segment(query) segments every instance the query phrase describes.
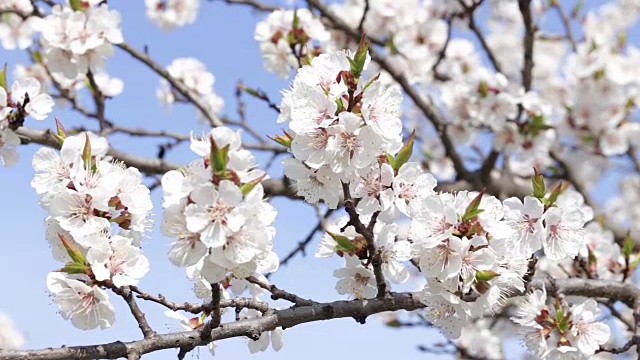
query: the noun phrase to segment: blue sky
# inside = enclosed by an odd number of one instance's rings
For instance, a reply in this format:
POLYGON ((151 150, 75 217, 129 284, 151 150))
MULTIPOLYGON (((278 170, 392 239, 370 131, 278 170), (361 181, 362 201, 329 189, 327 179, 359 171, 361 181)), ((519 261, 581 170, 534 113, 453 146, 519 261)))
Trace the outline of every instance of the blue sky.
MULTIPOLYGON (((121 299, 111 296, 118 313, 112 329, 86 332, 76 329, 57 314, 55 305, 46 292, 45 279, 48 272, 61 266, 52 258, 44 236, 43 222, 46 214, 38 205, 38 199, 29 184, 34 173, 30 165, 36 146, 20 147, 21 161, 13 168, 0 168, 0 198, 5 205, 0 215, 0 284, 3 294, 0 298, 0 311, 8 313, 26 336, 25 348, 33 348, 135 340, 142 336, 121 299)), ((194 57, 204 62, 216 78, 215 91, 225 99, 224 113, 235 118, 235 85, 239 79, 249 86, 261 88, 277 101, 280 90, 288 87, 288 82, 264 71, 257 44, 253 40, 254 25, 262 16, 245 7, 224 5, 220 2, 203 1, 195 24, 164 32, 145 18, 143 1, 109 1, 122 15, 125 40, 138 50, 148 45, 149 54, 164 67, 177 57, 194 57)), ((364 327, 350 318, 303 325, 284 331, 284 348, 278 353, 271 351, 250 355, 243 339, 226 340, 218 344, 218 357, 266 359, 324 359, 329 356, 340 358, 354 357, 371 358, 416 358, 428 356, 418 352, 415 346, 441 340, 435 330, 413 329, 394 330, 383 326, 373 316, 364 327)), ((116 54, 108 63, 109 74, 125 80, 125 92, 107 103, 107 117, 119 124, 183 132, 208 130, 196 121, 194 108, 182 105, 175 106, 169 112, 155 99, 155 90, 159 80, 156 74, 117 49, 116 54)), ((341 265, 340 259, 315 259, 312 255, 315 250, 315 242, 309 249, 310 256, 296 258, 272 277, 274 283, 301 296, 323 301, 343 299, 334 289, 333 270, 341 265)), ((196 301, 183 269, 172 266, 165 256, 171 240, 161 236, 156 228, 143 248, 151 263, 151 271, 142 281, 139 287, 153 294, 161 293, 176 302, 196 301)), ((315 226, 314 209, 302 203, 276 199, 272 202, 277 209, 275 251, 283 257, 315 226)), ((249 122, 260 132, 273 135, 280 130, 275 113, 258 101, 245 97, 249 122)), ((158 141, 115 136, 110 139, 115 147, 145 156, 155 156, 158 141)), ((160 332, 178 330, 178 326, 162 314, 165 309, 157 305, 140 302, 153 328, 160 332)), ((77 114, 57 107, 52 113, 68 125, 84 124, 95 125, 77 114)), ((168 154, 167 160, 184 164, 196 157, 185 146, 168 154)), ((17 63, 28 61, 24 53, 2 51, 2 58, 12 69, 17 63)), ((175 359, 176 350, 166 350, 148 355, 144 359, 175 359)), ((156 224, 161 220, 161 192, 157 190, 153 193, 156 224)), ((34 128, 53 128, 53 116, 43 122, 29 121, 28 126, 34 128)), ((201 357, 209 357, 207 350, 201 349, 201 357)), ((276 166, 272 175, 280 175, 280 168, 276 166)), ((85 95, 84 101, 90 107, 90 100, 85 95)))

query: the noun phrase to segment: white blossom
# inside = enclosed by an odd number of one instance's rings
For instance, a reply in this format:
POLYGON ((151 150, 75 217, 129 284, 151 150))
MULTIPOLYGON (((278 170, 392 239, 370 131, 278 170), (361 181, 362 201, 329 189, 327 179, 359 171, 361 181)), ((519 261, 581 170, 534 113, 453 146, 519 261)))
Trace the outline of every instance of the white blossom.
POLYGON ((108 294, 98 286, 91 286, 81 281, 68 277, 61 273, 57 272, 50 272, 47 277, 47 287, 52 294, 62 317, 66 320, 71 319, 72 324, 76 327, 83 330, 89 330, 97 328, 98 326, 102 329, 109 328, 113 324, 115 317, 114 309, 109 300, 108 294))

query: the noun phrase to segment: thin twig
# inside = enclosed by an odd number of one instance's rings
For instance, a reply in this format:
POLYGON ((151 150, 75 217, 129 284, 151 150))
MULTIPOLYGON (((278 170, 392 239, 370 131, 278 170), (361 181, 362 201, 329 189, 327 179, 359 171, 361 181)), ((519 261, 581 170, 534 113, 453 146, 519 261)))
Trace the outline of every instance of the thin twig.
POLYGON ((294 257, 299 253, 305 254, 305 250, 307 246, 312 240, 315 234, 323 229, 325 220, 335 209, 327 209, 324 215, 318 214, 318 221, 316 225, 308 234, 302 241, 298 242, 297 246, 284 257, 280 262, 281 266, 285 265, 294 257))
POLYGON ((276 300, 281 299, 286 300, 298 306, 310 306, 317 303, 314 301, 302 298, 292 293, 280 289, 274 285, 266 283, 252 276, 245 279, 253 284, 257 285, 263 289, 267 290, 272 294, 271 299, 276 300))
POLYGON ((364 33, 364 26, 366 19, 367 16, 370 9, 370 4, 369 0, 364 0, 364 8, 362 16, 359 23, 358 28, 357 28, 359 33, 364 33))
POLYGON ((376 248, 374 239, 373 228, 376 222, 379 211, 373 214, 368 225, 362 223, 356 210, 354 202, 350 194, 348 184, 343 183, 343 190, 345 201, 345 208, 349 216, 349 224, 353 226, 357 232, 365 238, 367 245, 367 249, 369 260, 372 265, 378 291, 377 296, 379 299, 384 298, 388 295, 387 284, 381 268, 382 262, 381 255, 376 248))
POLYGON ((497 58, 495 54, 489 46, 481 30, 477 26, 474 15, 475 10, 478 8, 479 4, 477 3, 472 7, 467 6, 463 0, 457 0, 460 4, 465 10, 465 15, 468 16, 468 24, 469 28, 476 36, 480 44, 487 55, 491 63, 494 68, 498 73, 502 73, 501 67, 497 58))
POLYGON ((100 136, 104 136, 107 130, 108 125, 105 116, 105 96, 100 90, 91 71, 86 74, 88 80, 91 87, 90 89, 96 108, 96 115, 99 122, 100 130, 99 132, 100 136))
POLYGON ((116 45, 121 49, 136 59, 148 66, 148 67, 170 83, 172 87, 176 89, 180 95, 181 95, 194 105, 199 110, 212 126, 217 127, 224 126, 223 122, 207 108, 203 101, 181 82, 170 75, 167 70, 166 70, 152 59, 145 53, 140 52, 131 47, 128 43, 123 42, 123 43, 116 45))
POLYGON ((615 317, 623 323, 631 331, 633 331, 634 327, 634 326, 633 322, 628 319, 625 318, 623 314, 622 314, 617 310, 616 310, 614 306, 614 302, 609 301, 607 302, 601 302, 601 304, 608 308, 610 312, 611 315, 615 317))
MULTIPOLYGON (((255 0, 218 0, 226 3, 230 5, 245 5, 254 9, 255 10, 263 12, 272 12, 281 8, 277 6, 273 6, 261 3, 255 0)), ((215 0, 209 0, 211 2, 215 0)))
POLYGON ((447 34, 445 42, 442 48, 439 52, 438 57, 436 61, 432 67, 432 71, 434 74, 434 78, 441 81, 446 81, 450 79, 448 77, 438 72, 437 68, 441 63, 444 59, 446 55, 446 52, 450 43, 452 35, 452 24, 453 18, 449 16, 446 20, 447 26, 447 34))
POLYGON ((573 51, 576 52, 577 50, 577 44, 573 34, 569 16, 565 12, 558 0, 550 0, 550 6, 556 9, 566 33, 566 36, 571 46, 573 51))
POLYGON ((136 320, 140 329, 143 334, 144 338, 150 338, 156 336, 156 332, 152 330, 146 319, 145 314, 141 311, 136 302, 131 289, 127 286, 121 287, 117 287, 109 281, 106 285, 110 289, 115 293, 121 296, 125 301, 129 307, 132 314, 136 320))
MULTIPOLYGON (((134 286, 130 286, 131 290, 137 294, 136 296, 141 299, 157 303, 165 307, 174 311, 185 311, 194 314, 199 314, 203 312, 212 312, 213 310, 211 303, 197 304, 187 303, 176 303, 168 300, 162 295, 154 296, 147 293, 134 286)), ((269 306, 267 303, 257 300, 249 298, 234 298, 236 299, 222 300, 220 302, 220 307, 225 308, 231 307, 240 309, 245 308, 255 309, 263 313, 267 312, 269 310, 269 306)))

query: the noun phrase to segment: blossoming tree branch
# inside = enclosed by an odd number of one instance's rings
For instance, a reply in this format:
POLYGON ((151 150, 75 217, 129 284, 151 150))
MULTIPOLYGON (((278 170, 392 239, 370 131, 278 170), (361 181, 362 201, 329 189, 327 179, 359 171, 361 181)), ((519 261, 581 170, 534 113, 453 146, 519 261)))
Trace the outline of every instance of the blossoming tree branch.
MULTIPOLYGON (((214 92, 215 77, 198 58, 176 58, 166 68, 145 51, 127 44, 117 6, 106 0, 1 0, 0 40, 4 49, 27 52, 28 64, 7 64, 0 73, 0 161, 7 169, 19 161, 22 145, 35 146, 32 187, 46 212, 44 238, 59 266, 42 275, 56 312, 74 327, 93 332, 108 328, 120 317, 133 316, 141 337, 109 343, 73 344, 58 348, 23 350, 21 330, 30 326, 0 315, 0 359, 138 359, 149 353, 172 348, 180 359, 200 346, 213 352, 228 338, 248 338, 249 351, 281 350, 287 333, 306 323, 347 317, 364 324, 370 316, 383 313, 388 326, 400 327, 417 323, 438 329, 450 340, 439 347, 421 349, 468 359, 502 359, 505 334, 519 333, 529 353, 539 359, 589 359, 634 351, 640 356, 640 292, 633 277, 640 259, 640 178, 638 105, 640 101, 640 52, 626 35, 640 15, 640 3, 630 0, 608 1, 591 8, 556 0, 378 0, 302 1, 299 7, 281 8, 255 0, 225 0, 230 5, 256 9, 255 43, 262 55, 265 69, 291 81, 280 97, 239 83, 236 97, 251 96, 265 104, 262 118, 282 124, 283 133, 263 135, 244 114, 240 100, 237 119, 221 116, 224 100, 214 92), (209 132, 180 134, 154 122, 141 129, 127 127, 124 121, 105 116, 112 97, 122 96, 123 81, 109 75, 109 64, 115 56, 131 56, 158 76, 157 98, 166 106, 179 103, 192 105, 209 132), (269 276, 313 244, 316 232, 321 234, 314 257, 341 259, 342 266, 334 269, 333 302, 319 302, 272 283, 269 276), (183 268, 194 289, 191 302, 179 303, 139 284, 151 270, 170 264, 144 255, 154 214, 163 234, 174 239, 166 256, 172 265, 183 268), (273 252, 278 209, 269 202, 274 197, 288 198, 299 207, 313 206, 318 214, 317 226, 287 254, 273 252), (147 157, 115 148, 108 141, 114 134, 164 139, 157 157, 147 157), (149 302, 183 328, 174 333, 152 327, 138 304, 149 302), (599 203, 594 199, 606 175, 617 172, 618 193, 599 203), (188 142, 193 161, 182 165, 164 161, 165 154, 188 142), (75 127, 56 115, 56 105, 69 108, 86 118, 86 125, 75 127), (271 175, 268 164, 258 164, 254 153, 265 153, 282 162, 285 175, 271 175), (162 191, 162 209, 154 209, 150 191, 162 191), (131 311, 115 314, 115 301, 123 301, 131 311), (37 121, 46 122, 49 132, 32 129, 37 121), (288 301, 289 307, 275 309, 272 300, 288 301), (78 99, 82 93, 93 101, 90 107, 78 99)), ((148 20, 167 31, 194 23, 200 9, 211 5, 197 0, 145 0, 148 20)), ((29 239, 36 246, 48 246, 43 240, 29 239)))

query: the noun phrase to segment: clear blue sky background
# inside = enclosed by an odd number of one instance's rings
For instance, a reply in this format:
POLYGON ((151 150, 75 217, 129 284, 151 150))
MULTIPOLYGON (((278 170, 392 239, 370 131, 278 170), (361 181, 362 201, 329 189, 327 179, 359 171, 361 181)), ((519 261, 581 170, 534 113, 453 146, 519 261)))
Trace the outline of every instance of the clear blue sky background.
MULTIPOLYGON (((139 329, 120 298, 111 296, 117 311, 117 321, 111 329, 85 332, 75 328, 56 313, 56 306, 46 293, 45 278, 48 272, 61 266, 52 258, 44 236, 43 218, 47 215, 39 206, 36 194, 30 187, 33 171, 30 164, 36 146, 20 147, 21 160, 15 168, 0 168, 0 198, 4 204, 0 213, 0 311, 8 313, 26 336, 25 348, 88 344, 119 340, 128 341, 140 338, 139 329)), ((236 82, 241 79, 249 86, 262 88, 278 102, 280 90, 288 87, 288 82, 264 71, 257 44, 252 40, 255 23, 264 16, 242 6, 228 6, 218 2, 202 1, 196 24, 168 31, 161 30, 145 18, 143 1, 114 0, 109 4, 121 12, 123 19, 122 28, 127 42, 139 50, 147 44, 151 57, 166 67, 175 57, 194 57, 204 62, 216 78, 215 91, 225 99, 224 113, 236 117, 234 91, 236 82)), ((420 329, 393 330, 385 327, 373 316, 364 327, 350 318, 303 325, 284 331, 284 348, 277 353, 270 349, 264 353, 250 355, 244 338, 220 341, 217 353, 220 358, 251 359, 314 359, 358 357, 374 359, 395 357, 404 359, 433 357, 416 351, 416 346, 443 340, 436 331, 420 329)), ((167 112, 155 98, 158 75, 117 49, 116 54, 108 63, 109 73, 125 81, 124 93, 107 103, 107 117, 121 125, 171 130, 187 133, 192 130, 205 131, 207 127, 197 123, 194 108, 179 105, 167 112)), ((322 301, 341 299, 334 289, 333 270, 341 265, 340 259, 315 259, 312 255, 315 250, 315 241, 306 258, 298 257, 272 277, 275 284, 302 296, 322 301)), ((171 240, 160 235, 156 226, 143 250, 151 261, 151 271, 142 281, 139 287, 153 294, 162 293, 170 299, 179 302, 196 300, 183 269, 172 266, 165 256, 171 240)), ((302 203, 276 199, 272 202, 277 208, 275 251, 283 257, 302 239, 315 224, 312 208, 302 203)), ((248 120, 259 132, 271 134, 279 132, 275 113, 259 102, 246 98, 248 120)), ((111 137, 114 147, 147 156, 155 156, 158 142, 124 137, 111 137)), ((165 309, 157 305, 140 302, 153 328, 161 332, 179 329, 177 323, 161 314, 165 309)), ((57 107, 53 113, 67 125, 88 124, 86 120, 77 114, 57 107)), ((0 51, 0 59, 12 69, 18 62, 28 62, 24 53, 0 51)), ((168 154, 167 160, 185 164, 195 157, 185 146, 168 154)), ((166 350, 144 356, 150 359, 175 359, 176 350, 166 350)), ((161 220, 161 192, 158 188, 153 194, 157 225, 161 220)), ((53 128, 53 115, 43 122, 29 121, 28 127, 53 128)), ((201 356, 208 357, 208 350, 200 349, 201 356)), ((279 175, 281 171, 277 165, 272 175, 279 175)), ((89 99, 85 96, 84 103, 92 105, 89 99)))

